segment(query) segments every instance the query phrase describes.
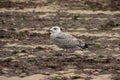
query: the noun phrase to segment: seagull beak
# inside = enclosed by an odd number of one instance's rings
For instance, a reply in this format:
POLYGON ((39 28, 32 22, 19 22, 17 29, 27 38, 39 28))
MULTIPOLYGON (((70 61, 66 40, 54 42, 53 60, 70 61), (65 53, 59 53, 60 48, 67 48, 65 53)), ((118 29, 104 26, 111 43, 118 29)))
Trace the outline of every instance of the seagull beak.
POLYGON ((47 32, 50 32, 52 30, 47 30, 47 32))
POLYGON ((51 32, 50 34, 51 30, 47 30, 47 31, 50 36, 51 32))

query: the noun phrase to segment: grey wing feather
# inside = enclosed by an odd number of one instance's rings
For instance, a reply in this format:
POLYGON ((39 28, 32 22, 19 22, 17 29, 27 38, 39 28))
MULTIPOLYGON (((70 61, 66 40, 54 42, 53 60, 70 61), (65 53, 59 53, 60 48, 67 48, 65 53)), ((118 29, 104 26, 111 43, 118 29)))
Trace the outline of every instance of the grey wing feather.
POLYGON ((78 39, 71 35, 66 33, 61 33, 55 38, 55 42, 65 46, 72 46, 70 47, 78 45, 79 43, 78 39))

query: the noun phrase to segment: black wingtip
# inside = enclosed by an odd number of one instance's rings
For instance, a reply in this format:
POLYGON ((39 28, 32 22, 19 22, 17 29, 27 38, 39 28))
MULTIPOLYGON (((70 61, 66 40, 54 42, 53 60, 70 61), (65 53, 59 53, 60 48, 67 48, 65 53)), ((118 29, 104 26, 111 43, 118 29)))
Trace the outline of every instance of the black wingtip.
POLYGON ((80 46, 83 50, 84 49, 88 48, 88 44, 83 44, 80 46))

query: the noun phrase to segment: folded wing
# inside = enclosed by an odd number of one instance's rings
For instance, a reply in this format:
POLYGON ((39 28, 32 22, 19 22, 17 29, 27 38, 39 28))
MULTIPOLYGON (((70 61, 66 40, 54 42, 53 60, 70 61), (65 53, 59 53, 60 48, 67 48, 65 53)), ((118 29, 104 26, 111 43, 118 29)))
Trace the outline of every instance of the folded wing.
POLYGON ((77 38, 67 33, 60 33, 59 35, 55 37, 54 42, 56 44, 60 47, 67 48, 71 48, 76 46, 79 45, 80 42, 79 41, 77 38))

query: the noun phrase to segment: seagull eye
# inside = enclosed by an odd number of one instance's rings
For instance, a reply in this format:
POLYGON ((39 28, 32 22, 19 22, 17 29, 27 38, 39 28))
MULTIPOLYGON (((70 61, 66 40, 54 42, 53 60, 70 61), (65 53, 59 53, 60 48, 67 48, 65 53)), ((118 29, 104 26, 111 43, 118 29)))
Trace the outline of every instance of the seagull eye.
POLYGON ((57 30, 57 28, 54 28, 54 30, 57 30))

